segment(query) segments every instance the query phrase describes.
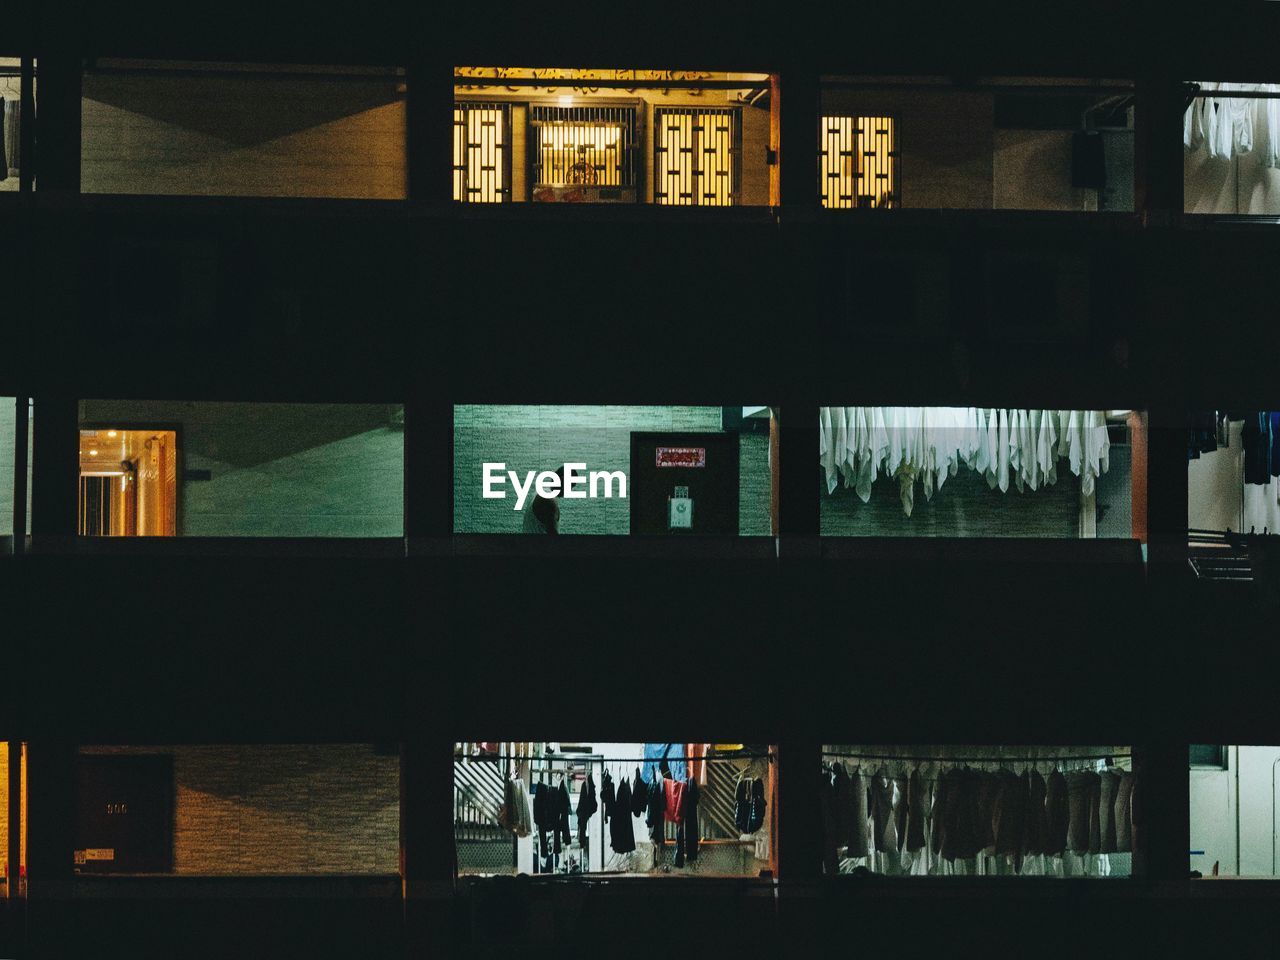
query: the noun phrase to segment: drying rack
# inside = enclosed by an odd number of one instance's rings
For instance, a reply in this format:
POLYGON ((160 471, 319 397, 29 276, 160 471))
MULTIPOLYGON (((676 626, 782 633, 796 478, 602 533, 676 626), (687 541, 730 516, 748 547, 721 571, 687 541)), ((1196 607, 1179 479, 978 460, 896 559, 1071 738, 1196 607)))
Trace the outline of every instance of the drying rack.
MULTIPOLYGON (((1251 582, 1256 578, 1250 547, 1251 542, 1259 534, 1241 534, 1230 531, 1218 531, 1188 528, 1188 565, 1198 579, 1237 582, 1251 582)), ((1265 528, 1260 536, 1266 536, 1270 533, 1265 528)))

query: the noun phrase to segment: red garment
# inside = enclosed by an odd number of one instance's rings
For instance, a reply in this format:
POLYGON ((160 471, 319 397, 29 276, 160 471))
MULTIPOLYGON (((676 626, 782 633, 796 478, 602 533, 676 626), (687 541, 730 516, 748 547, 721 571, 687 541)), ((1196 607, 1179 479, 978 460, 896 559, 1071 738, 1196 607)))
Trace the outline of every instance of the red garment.
POLYGON ((666 778, 663 782, 665 794, 665 819, 669 822, 679 823, 683 820, 684 810, 685 782, 671 778, 666 778))

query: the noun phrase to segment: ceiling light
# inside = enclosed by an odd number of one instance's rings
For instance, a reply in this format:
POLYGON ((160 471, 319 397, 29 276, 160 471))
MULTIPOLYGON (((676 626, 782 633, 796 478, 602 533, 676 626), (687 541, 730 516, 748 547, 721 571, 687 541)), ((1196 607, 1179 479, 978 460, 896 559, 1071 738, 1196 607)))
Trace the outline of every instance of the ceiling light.
POLYGON ((118 434, 116 430, 109 430, 106 435, 110 438, 115 438, 118 434))
POLYGON ((95 449, 91 449, 89 452, 90 457, 91 456, 97 456, 99 451, 95 449))

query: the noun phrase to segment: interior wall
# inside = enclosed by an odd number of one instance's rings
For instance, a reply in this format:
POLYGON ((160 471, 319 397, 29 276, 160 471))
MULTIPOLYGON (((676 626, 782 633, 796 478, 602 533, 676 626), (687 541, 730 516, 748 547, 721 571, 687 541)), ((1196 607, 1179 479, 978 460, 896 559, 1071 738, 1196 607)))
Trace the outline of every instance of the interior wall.
POLYGON ((1273 804, 1280 774, 1280 746, 1245 746, 1228 746, 1228 770, 1190 770, 1190 802, 1191 868, 1208 875, 1217 861, 1221 875, 1253 877, 1276 876, 1277 812, 1273 804))
POLYGON ((14 503, 14 473, 16 432, 16 414, 15 399, 11 397, 0 397, 0 519, 0 538, 11 535, 14 503))
POLYGON ((177 427, 180 480, 178 511, 179 534, 188 536, 357 537, 398 537, 403 535, 404 433, 392 421, 394 407, 378 404, 302 404, 87 400, 81 402, 81 422, 103 425, 177 427))
POLYGON ((283 79, 248 76, 195 76, 137 73, 87 73, 82 80, 82 127, 81 176, 83 193, 98 193, 402 199, 407 196, 406 117, 402 83, 385 79, 354 80, 299 77, 283 79))
POLYGON ((147 747, 84 747, 81 752, 97 754, 164 753, 174 757, 174 873, 181 875, 252 875, 397 874, 399 866, 399 756, 378 754, 368 745, 306 745, 218 745, 147 747))
POLYGON ((1280 215, 1280 169, 1266 166, 1262 162, 1269 126, 1265 101, 1256 101, 1254 120, 1254 149, 1247 154, 1235 155, 1228 159, 1210 157, 1207 146, 1202 144, 1193 149, 1184 149, 1184 211, 1188 213, 1230 215, 1280 215))
POLYGON ((993 204, 994 208, 1080 211, 1096 207, 1096 190, 1077 188, 1071 186, 1072 130, 1018 130, 998 129, 994 131, 993 188, 993 204))
POLYGON ((1198 458, 1188 460, 1188 526, 1192 528, 1222 531, 1229 530, 1241 531, 1242 525, 1243 452, 1241 439, 1243 422, 1229 422, 1229 446, 1201 454, 1198 458))
MULTIPOLYGON (((639 117, 639 161, 643 163, 644 202, 654 202, 654 152, 653 111, 655 107, 711 107, 740 106, 742 119, 740 205, 768 205, 770 168, 766 163, 766 151, 770 142, 770 111, 762 107, 753 107, 737 100, 737 91, 678 89, 646 89, 624 90, 613 88, 585 89, 565 85, 557 87, 524 88, 514 91, 507 88, 476 85, 455 87, 458 96, 518 104, 572 95, 574 105, 588 105, 601 101, 639 101, 642 105, 639 117)), ((512 166, 513 200, 528 200, 527 153, 529 145, 526 134, 527 110, 520 106, 512 106, 512 166)))
MULTIPOLYGON (((589 470, 630 470, 630 436, 633 431, 672 431, 721 432, 722 408, 713 406, 461 405, 454 407, 454 531, 460 533, 521 533, 524 514, 514 510, 510 490, 507 499, 483 499, 483 462, 502 462, 523 476, 526 471, 554 470, 565 462, 586 462, 589 470)), ((739 534, 768 536, 771 481, 768 460, 768 434, 739 434, 739 534)), ((629 535, 630 501, 614 497, 561 502, 561 533, 629 535)))
POLYGON ((988 209, 993 208, 994 98, 990 93, 949 91, 931 95, 926 91, 883 88, 831 89, 822 92, 822 112, 829 114, 892 116, 896 120, 900 206, 910 208, 965 208, 988 209))
POLYGON ((896 119, 900 204, 904 207, 943 209, 1002 209, 1058 211, 1133 210, 1133 138, 1130 130, 1104 130, 1104 156, 1109 181, 1104 191, 1072 187, 1072 129, 1008 129, 995 127, 995 95, 988 91, 921 88, 913 90, 871 87, 855 89, 828 88, 821 96, 824 113, 892 116, 896 119))

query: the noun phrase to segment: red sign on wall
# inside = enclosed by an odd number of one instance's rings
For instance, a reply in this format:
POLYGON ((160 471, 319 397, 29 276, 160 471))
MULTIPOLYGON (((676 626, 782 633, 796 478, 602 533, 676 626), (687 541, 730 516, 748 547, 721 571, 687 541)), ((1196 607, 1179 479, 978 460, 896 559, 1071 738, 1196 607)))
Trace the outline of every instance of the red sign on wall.
POLYGON ((706 449, 701 447, 656 447, 656 468, 701 468, 706 466, 706 449))

